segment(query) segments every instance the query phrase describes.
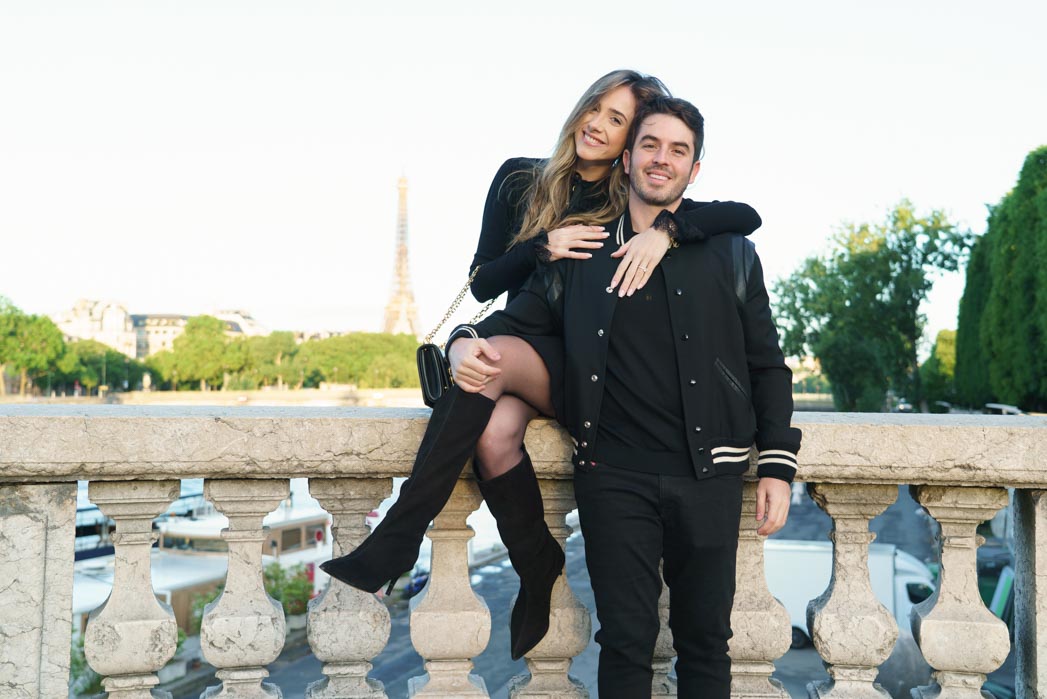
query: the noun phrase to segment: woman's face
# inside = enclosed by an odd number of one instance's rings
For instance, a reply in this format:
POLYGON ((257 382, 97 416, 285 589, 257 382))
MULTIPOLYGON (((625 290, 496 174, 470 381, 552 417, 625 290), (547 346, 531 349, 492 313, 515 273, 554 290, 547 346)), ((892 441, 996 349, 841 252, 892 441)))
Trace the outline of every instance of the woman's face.
POLYGON ((629 86, 620 86, 602 96, 597 104, 585 115, 575 135, 576 153, 579 160, 588 162, 611 163, 623 153, 630 124, 635 114, 636 100, 629 86))

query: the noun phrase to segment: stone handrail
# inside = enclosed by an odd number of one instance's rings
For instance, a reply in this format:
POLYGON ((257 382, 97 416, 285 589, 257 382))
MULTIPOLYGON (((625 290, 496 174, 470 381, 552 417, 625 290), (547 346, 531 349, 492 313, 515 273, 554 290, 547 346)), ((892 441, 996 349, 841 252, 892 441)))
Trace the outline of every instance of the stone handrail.
MULTIPOLYGON (((333 515, 334 552, 351 550, 367 535, 363 517, 389 493, 392 477, 407 475, 429 412, 395 409, 9 406, 0 411, 0 697, 65 697, 68 678, 75 480, 90 480, 90 498, 116 523, 114 587, 110 599, 92 614, 84 636, 87 660, 103 677, 110 696, 127 699, 154 696, 157 672, 174 653, 176 631, 171 610, 149 593, 151 522, 177 494, 177 478, 205 478, 205 495, 231 523, 222 533, 230 552, 225 592, 204 611, 200 646, 222 682, 205 696, 242 697, 279 696, 279 690, 264 682, 267 664, 277 657, 284 639, 282 607, 269 598, 261 584, 262 518, 287 496, 287 478, 309 477, 311 494, 333 515)), ((1047 618, 1047 547, 1047 417, 864 415, 805 413, 794 419, 804 431, 801 475, 819 506, 833 518, 834 569, 831 584, 808 608, 808 628, 830 674, 828 683, 808 685, 811 697, 886 697, 873 678, 898 638, 897 624, 872 595, 868 575, 869 521, 893 502, 897 484, 913 484, 914 496, 942 528, 941 577, 936 594, 913 610, 912 633, 935 674, 931 685, 913 690, 913 697, 978 697, 984 677, 1002 663, 1010 646, 1006 627, 980 603, 975 573, 976 526, 1007 504, 1007 488, 1015 488, 1017 677, 1019 696, 1047 696, 1047 649, 1037 652, 1047 618)), ((411 681, 416 696, 488 696, 482 679, 471 673, 471 659, 487 646, 490 612, 468 586, 465 519, 480 503, 475 485, 464 478, 431 532, 434 544, 430 587, 412 614, 412 642, 426 660, 427 675, 411 681)), ((389 636, 389 615, 374 597, 335 583, 310 605, 308 638, 325 674, 307 691, 307 697, 384 697, 384 688, 366 675, 389 636)), ((734 697, 787 697, 770 674, 790 643, 789 619, 763 582, 763 542, 752 525, 756 486, 749 483, 743 507, 731 649, 734 697)), ((562 576, 554 593, 552 632, 527 658, 530 674, 513 683, 512 696, 580 697, 588 694, 568 673, 570 662, 589 642, 589 617, 562 576)), ((573 508, 569 441, 555 424, 536 420, 527 433, 528 448, 541 481, 549 524, 561 543, 567 538, 566 515, 573 508)), ((675 694, 668 672, 673 647, 666 628, 656 650, 655 696, 675 694)))

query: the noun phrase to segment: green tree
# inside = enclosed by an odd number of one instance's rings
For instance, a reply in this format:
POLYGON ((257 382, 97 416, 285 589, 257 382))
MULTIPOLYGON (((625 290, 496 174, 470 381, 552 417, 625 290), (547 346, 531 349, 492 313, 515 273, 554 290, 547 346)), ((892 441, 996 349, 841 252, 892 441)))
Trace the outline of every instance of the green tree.
POLYGON ((282 388, 294 375, 294 358, 298 348, 292 332, 278 331, 265 336, 247 338, 248 360, 248 370, 253 374, 260 385, 267 386, 274 385, 282 388))
POLYGON ((833 390, 834 403, 839 410, 873 411, 882 409, 887 388, 919 398, 920 390, 916 349, 925 322, 918 308, 931 288, 937 271, 955 271, 971 241, 969 232, 959 230, 940 210, 920 217, 910 202, 902 200, 880 224, 845 225, 835 234, 829 253, 806 259, 797 271, 775 285, 779 322, 783 332, 783 348, 789 356, 817 356, 833 390))
POLYGON ((227 366, 225 322, 211 316, 204 315, 190 318, 187 322, 184 332, 173 341, 174 367, 180 380, 199 383, 200 390, 207 390, 208 387, 221 385, 227 366))
POLYGON ((920 373, 925 400, 933 406, 934 401, 944 401, 952 403, 956 400, 956 391, 954 382, 956 362, 956 331, 950 330, 942 330, 938 334, 934 345, 928 358, 920 367, 920 373))
POLYGON ((993 237, 988 233, 977 239, 972 249, 966 272, 966 282, 959 306, 956 342, 956 359, 955 386, 957 399, 969 406, 980 406, 995 399, 990 384, 988 355, 981 338, 981 325, 985 314, 992 282, 990 274, 990 260, 992 253, 993 237))
POLYGON ((103 383, 115 390, 134 387, 140 380, 144 367, 138 362, 102 343, 91 340, 77 340, 66 345, 64 354, 58 359, 55 365, 57 382, 64 383, 79 381, 90 393, 103 383))
POLYGON ((1047 262, 1047 171, 1047 147, 1041 147, 1027 156, 1015 187, 992 211, 986 236, 993 242, 989 247, 989 293, 983 315, 979 322, 978 335, 987 360, 990 386, 993 393, 1003 402, 1034 409, 1047 406, 1047 276, 1043 269, 1047 262))
POLYGON ((7 395, 6 368, 17 351, 16 336, 16 328, 23 315, 21 311, 10 302, 6 297, 0 296, 0 395, 7 395))
POLYGON ((5 346, 3 352, 5 362, 20 373, 20 395, 26 395, 30 380, 45 376, 54 366, 58 358, 63 354, 65 345, 61 332, 53 322, 45 316, 17 314, 13 316, 9 332, 4 341, 5 346))

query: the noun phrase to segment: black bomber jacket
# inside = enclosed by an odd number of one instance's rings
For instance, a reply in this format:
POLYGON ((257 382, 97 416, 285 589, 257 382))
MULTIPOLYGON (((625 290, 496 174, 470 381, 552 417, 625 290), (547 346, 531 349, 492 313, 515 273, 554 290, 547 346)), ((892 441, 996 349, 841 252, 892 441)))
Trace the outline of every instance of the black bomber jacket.
MULTIPOLYGON (((728 233, 670 250, 662 260, 672 333, 675 339, 676 357, 655 358, 651 361, 677 361, 688 447, 697 479, 746 472, 751 447, 755 443, 759 451, 758 476, 793 480, 802 433, 790 425, 793 407, 790 369, 786 366, 772 318, 760 263, 749 240, 728 233), (748 265, 739 264, 739 250, 746 250, 748 265)), ((607 286, 619 261, 609 256, 616 246, 606 245, 587 260, 564 259, 538 267, 513 302, 473 326, 457 326, 446 344, 465 336, 489 337, 497 335, 555 335, 564 337, 566 365, 564 398, 567 427, 575 443, 574 464, 584 467, 592 464, 598 430, 610 328, 618 295, 607 286)), ((623 225, 629 231, 628 212, 623 225)))

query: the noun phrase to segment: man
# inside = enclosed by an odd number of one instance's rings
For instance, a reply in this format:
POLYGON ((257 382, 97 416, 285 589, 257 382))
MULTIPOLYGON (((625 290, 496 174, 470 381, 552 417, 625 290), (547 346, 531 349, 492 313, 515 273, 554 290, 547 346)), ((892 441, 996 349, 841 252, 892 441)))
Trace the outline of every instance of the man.
MULTIPOLYGON (((653 651, 659 628, 657 604, 661 589, 660 560, 670 592, 670 621, 676 649, 679 697, 730 697, 729 639, 742 485, 753 441, 760 450, 757 518, 764 520, 759 533, 770 534, 785 523, 800 440, 799 430, 791 427, 791 371, 785 366, 770 312, 760 264, 746 240, 730 234, 672 250, 635 295, 621 297, 606 285, 616 261, 600 250, 587 261, 563 260, 538 270, 515 301, 472 328, 464 325, 452 334, 447 351, 462 390, 479 390, 491 371, 492 348, 482 338, 502 334, 563 334, 567 359, 565 392, 568 428, 575 443, 575 491, 600 628, 599 692, 604 698, 650 697, 653 651)), ((620 245, 679 207, 684 191, 697 175, 704 133, 702 116, 694 106, 680 99, 658 98, 637 113, 623 161, 631 185, 628 211, 610 226, 620 245)))

